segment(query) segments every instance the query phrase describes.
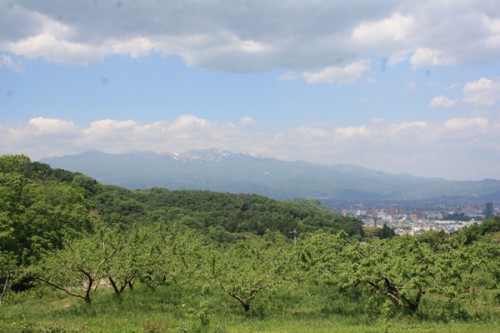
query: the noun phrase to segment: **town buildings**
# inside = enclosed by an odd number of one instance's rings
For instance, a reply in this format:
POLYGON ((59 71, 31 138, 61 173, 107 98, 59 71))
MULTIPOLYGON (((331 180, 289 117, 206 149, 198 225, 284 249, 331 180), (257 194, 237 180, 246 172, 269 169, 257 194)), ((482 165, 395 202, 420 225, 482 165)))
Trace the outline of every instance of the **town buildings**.
POLYGON ((485 203, 448 202, 446 203, 424 202, 404 203, 406 202, 392 203, 386 203, 380 202, 364 204, 360 203, 352 204, 347 210, 349 215, 361 219, 366 226, 372 226, 381 227, 385 224, 395 230, 397 234, 401 235, 406 234, 417 234, 432 231, 443 231, 447 233, 454 233, 460 229, 493 217, 500 214, 499 204, 495 205, 491 202, 485 203))

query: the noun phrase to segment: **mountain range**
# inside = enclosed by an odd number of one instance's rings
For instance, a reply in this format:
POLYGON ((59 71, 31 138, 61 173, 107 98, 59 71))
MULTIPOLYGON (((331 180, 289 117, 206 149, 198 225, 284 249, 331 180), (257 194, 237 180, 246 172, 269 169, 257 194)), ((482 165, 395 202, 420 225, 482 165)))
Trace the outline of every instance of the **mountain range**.
POLYGON ((103 183, 121 186, 131 189, 145 189, 155 187, 164 187, 170 189, 192 189, 236 193, 254 193, 277 199, 316 198, 321 200, 356 201, 441 200, 475 200, 479 201, 500 200, 500 180, 486 179, 479 181, 456 181, 437 178, 424 178, 403 174, 393 174, 376 171, 352 165, 325 165, 296 161, 291 162, 249 153, 236 153, 214 149, 206 149, 179 154, 144 152, 135 152, 119 154, 110 154, 94 150, 75 155, 46 158, 40 161, 54 167, 83 173, 103 183))

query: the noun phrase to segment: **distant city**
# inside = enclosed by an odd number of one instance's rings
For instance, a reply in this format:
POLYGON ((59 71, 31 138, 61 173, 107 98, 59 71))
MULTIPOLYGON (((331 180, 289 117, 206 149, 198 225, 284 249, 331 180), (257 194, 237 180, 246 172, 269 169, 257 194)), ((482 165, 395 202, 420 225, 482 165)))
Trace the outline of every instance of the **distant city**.
POLYGON ((447 233, 453 233, 462 228, 467 227, 475 223, 480 223, 484 220, 491 219, 500 214, 500 203, 486 202, 487 203, 459 202, 448 202, 442 203, 422 202, 410 203, 406 202, 394 203, 376 203, 347 203, 330 206, 334 211, 361 219, 366 226, 383 227, 384 224, 394 229, 397 234, 402 235, 408 234, 413 235, 431 231, 443 231, 447 233))

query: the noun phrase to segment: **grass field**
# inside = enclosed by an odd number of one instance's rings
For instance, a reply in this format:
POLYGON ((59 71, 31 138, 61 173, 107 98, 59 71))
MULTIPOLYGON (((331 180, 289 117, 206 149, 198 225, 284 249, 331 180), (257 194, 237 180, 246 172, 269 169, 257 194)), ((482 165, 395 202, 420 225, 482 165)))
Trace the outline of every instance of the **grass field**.
POLYGON ((159 333, 170 332, 357 332, 369 333, 384 332, 492 332, 500 332, 500 307, 484 305, 487 297, 465 302, 463 306, 451 307, 444 302, 431 300, 423 303, 421 313, 412 316, 395 312, 384 318, 377 309, 368 310, 372 305, 363 304, 359 299, 352 300, 345 296, 334 298, 330 295, 307 291, 279 291, 262 296, 255 304, 251 314, 245 314, 239 304, 219 290, 193 290, 186 286, 171 286, 152 290, 143 286, 126 292, 122 300, 117 299, 109 290, 98 290, 93 297, 93 303, 90 307, 79 300, 49 289, 43 288, 27 293, 11 295, 0 309, 0 332, 13 333, 59 333, 92 332, 108 333, 115 332, 159 333))

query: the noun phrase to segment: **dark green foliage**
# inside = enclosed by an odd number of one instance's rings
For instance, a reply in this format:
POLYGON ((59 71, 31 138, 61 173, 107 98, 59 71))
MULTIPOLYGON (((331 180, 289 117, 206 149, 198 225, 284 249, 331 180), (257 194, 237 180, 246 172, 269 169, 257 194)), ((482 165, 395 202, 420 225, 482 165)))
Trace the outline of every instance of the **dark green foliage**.
POLYGON ((0 173, 14 173, 19 174, 30 180, 37 181, 44 181, 71 182, 76 175, 81 175, 81 174, 60 169, 52 169, 48 164, 37 162, 32 162, 27 156, 21 155, 5 155, 0 157, 0 173))
POLYGON ((393 237, 396 235, 395 231, 384 223, 383 228, 376 230, 373 234, 374 236, 379 238, 382 239, 388 239, 393 237))
POLYGON ((466 243, 471 243, 479 240, 486 235, 490 235, 496 232, 500 232, 500 218, 498 216, 491 220, 486 220, 479 224, 476 223, 469 227, 461 230, 458 234, 466 237, 466 243))
POLYGON ((146 208, 143 203, 138 201, 134 192, 116 186, 104 185, 100 185, 92 199, 95 204, 95 209, 101 220, 109 225, 119 225, 125 227, 139 221, 145 221, 147 218, 146 208))
POLYGON ((5 156, 0 158, 0 251, 9 251, 15 255, 19 264, 27 264, 37 261, 45 251, 61 248, 64 240, 76 237, 83 231, 90 231, 92 227, 92 217, 88 214, 92 204, 85 197, 85 192, 83 188, 72 186, 68 181, 73 181, 75 174, 60 170, 52 170, 47 165, 35 162, 31 163, 26 156, 5 156))
POLYGON ((28 157, 23 155, 5 155, 0 157, 0 172, 5 173, 16 173, 26 175, 29 171, 31 169, 35 168, 28 157))
POLYGON ((292 237, 292 230, 297 229, 299 233, 308 232, 316 230, 326 230, 334 232, 344 230, 350 235, 363 235, 362 224, 360 220, 342 216, 330 211, 316 202, 312 204, 305 204, 306 200, 297 202, 273 200, 259 195, 220 193, 207 191, 181 190, 172 191, 160 188, 132 191, 117 187, 101 185, 92 198, 96 206, 96 210, 103 221, 111 225, 121 224, 125 227, 138 221, 167 221, 180 223, 209 234, 219 241, 231 242, 238 238, 237 234, 250 232, 261 236, 268 230, 275 230, 280 232, 288 237, 292 237))
POLYGON ((71 185, 76 188, 81 188, 85 190, 85 194, 86 198, 96 195, 102 188, 102 186, 95 180, 82 174, 77 174, 72 178, 71 185))
POLYGON ((243 194, 216 193, 207 191, 171 191, 159 188, 141 191, 132 191, 115 186, 101 185, 94 180, 81 174, 58 169, 52 169, 46 164, 31 161, 25 156, 2 156, 0 160, 0 250, 15 253, 19 263, 28 264, 37 261, 45 251, 63 248, 63 239, 70 240, 78 236, 82 232, 89 232, 93 227, 93 221, 100 221, 114 228, 125 230, 138 223, 149 223, 160 221, 170 224, 182 224, 209 236, 218 242, 234 242, 245 237, 247 233, 263 235, 268 231, 278 231, 289 238, 293 237, 292 231, 297 230, 300 234, 317 230, 324 230, 332 232, 344 230, 350 235, 362 236, 362 224, 359 220, 343 217, 330 211, 314 200, 278 201, 257 195, 243 194))
POLYGON ((241 194, 219 193, 205 191, 183 190, 171 191, 164 189, 155 188, 148 190, 131 192, 137 200, 147 206, 150 213, 158 218, 183 220, 187 224, 196 229, 203 229, 208 228, 221 239, 229 238, 220 232, 239 233, 249 232, 259 235, 263 235, 267 229, 279 231, 284 235, 291 238, 291 232, 295 229, 301 232, 323 229, 333 231, 344 230, 351 235, 362 235, 362 221, 350 218, 345 218, 333 212, 318 204, 304 204, 305 201, 292 202, 288 201, 278 201, 254 194, 241 194))

